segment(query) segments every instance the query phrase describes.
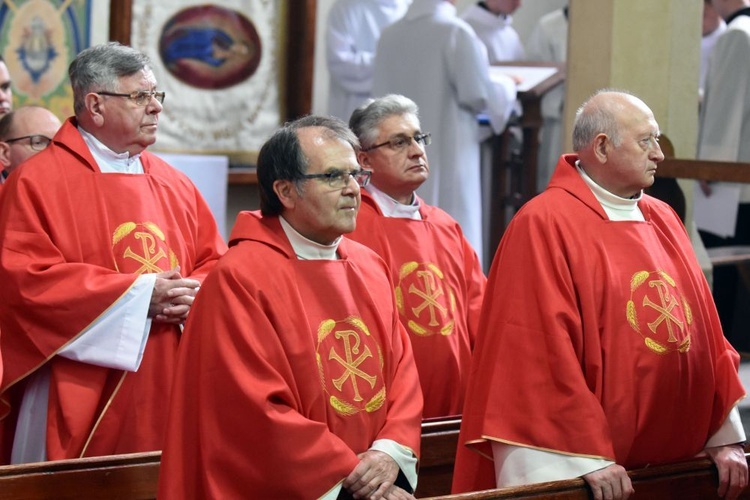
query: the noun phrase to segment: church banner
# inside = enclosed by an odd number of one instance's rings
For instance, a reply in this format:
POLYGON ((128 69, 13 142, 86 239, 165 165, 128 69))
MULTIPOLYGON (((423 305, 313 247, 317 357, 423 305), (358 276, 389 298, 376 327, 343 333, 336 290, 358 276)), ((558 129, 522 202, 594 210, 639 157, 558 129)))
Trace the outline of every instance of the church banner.
POLYGON ((79 52, 90 45, 91 2, 87 0, 0 0, 0 49, 11 76, 14 95, 14 103, 16 107, 27 104, 37 104, 47 107, 62 119, 73 114, 73 101, 67 73, 68 65, 79 52))
POLYGON ((282 114, 280 97, 283 73, 286 0, 228 0, 208 3, 203 0, 132 0, 131 44, 151 57, 159 89, 167 92, 154 149, 171 152, 226 154, 236 163, 253 163, 260 147, 280 123, 282 114))

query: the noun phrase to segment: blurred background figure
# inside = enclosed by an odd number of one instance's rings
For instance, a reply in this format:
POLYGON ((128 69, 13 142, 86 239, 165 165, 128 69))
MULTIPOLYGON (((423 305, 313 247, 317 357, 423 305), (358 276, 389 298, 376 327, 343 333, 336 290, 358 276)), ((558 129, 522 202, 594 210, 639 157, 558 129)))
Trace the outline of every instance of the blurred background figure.
POLYGON ((499 79, 490 80, 487 51, 470 26, 456 15, 456 8, 452 0, 414 0, 405 17, 384 30, 378 45, 373 84, 373 95, 400 94, 413 100, 419 107, 421 125, 432 134, 433 145, 430 151, 430 176, 418 190, 418 194, 428 204, 438 206, 458 221, 467 239, 482 260, 483 244, 482 213, 482 191, 480 161, 480 134, 477 114, 486 111, 494 134, 502 133, 514 108, 516 99, 516 83, 509 77, 501 74, 499 79))
POLYGON ((712 4, 711 0, 704 0, 702 23, 701 57, 700 66, 700 75, 699 92, 700 100, 702 101, 710 56, 718 39, 726 30, 726 23, 714 8, 712 4))
POLYGON ((326 36, 326 60, 330 75, 328 103, 328 114, 346 121, 354 110, 371 95, 375 50, 382 30, 403 16, 412 0, 337 0, 329 12, 326 36))
MULTIPOLYGON (((562 153, 562 120, 565 95, 565 85, 563 84, 552 89, 543 96, 541 102, 541 112, 543 119, 538 157, 537 191, 541 192, 546 188, 559 157, 562 153)), ((568 6, 555 10, 541 17, 535 26, 527 42, 527 54, 529 60, 565 64, 567 57, 568 16, 568 6)))
POLYGON ((7 66, 0 55, 0 116, 4 115, 12 110, 12 95, 11 80, 7 66))
POLYGON ((61 126, 61 122, 52 112, 41 106, 24 106, 3 116, 0 120, 0 165, 3 169, 2 174, 2 179, 6 178, 14 170, 25 160, 43 150, 51 143, 52 139, 61 126))
POLYGON ((526 58, 524 48, 518 34, 512 25, 512 14, 521 6, 521 0, 489 0, 479 2, 467 8, 461 16, 474 30, 487 49, 490 63, 522 60, 526 58))

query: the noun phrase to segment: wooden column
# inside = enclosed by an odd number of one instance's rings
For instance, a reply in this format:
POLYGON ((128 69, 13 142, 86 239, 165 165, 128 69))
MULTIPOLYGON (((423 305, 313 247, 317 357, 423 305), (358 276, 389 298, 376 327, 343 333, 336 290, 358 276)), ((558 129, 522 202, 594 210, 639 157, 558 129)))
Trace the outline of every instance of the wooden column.
POLYGON ((697 0, 570 0, 566 101, 565 118, 565 150, 570 152, 572 124, 577 107, 598 88, 609 87, 626 89, 641 97, 653 111, 662 131, 670 137, 678 157, 693 157, 697 140, 698 106, 698 88, 702 11, 703 1, 697 0))

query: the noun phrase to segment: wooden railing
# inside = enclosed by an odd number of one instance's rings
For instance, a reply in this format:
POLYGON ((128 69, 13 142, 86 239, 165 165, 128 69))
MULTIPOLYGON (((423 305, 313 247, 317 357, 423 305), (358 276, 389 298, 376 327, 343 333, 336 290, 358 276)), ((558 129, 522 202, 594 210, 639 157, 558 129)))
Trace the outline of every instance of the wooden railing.
POLYGON ((156 498, 161 452, 144 453, 68 460, 0 467, 0 500, 73 499, 100 500, 150 500, 156 498))
POLYGON ((656 176, 661 177, 682 178, 700 180, 731 182, 750 183, 750 163, 737 163, 687 159, 667 158, 657 166, 656 176))
MULTIPOLYGON (((750 183, 750 163, 738 163, 698 160, 668 158, 658 164, 656 175, 662 178, 689 179, 698 180, 727 182, 750 183)), ((707 249, 707 253, 713 266, 735 265, 750 262, 750 246, 727 246, 723 247, 716 247, 707 249)))
MULTIPOLYGON (((103 500, 151 500, 156 498, 161 452, 78 459, 0 467, 0 500, 72 499, 103 500)), ((579 479, 455 495, 449 495, 460 419, 424 421, 422 428, 422 448, 417 496, 423 498, 438 498, 445 500, 541 499, 568 500, 589 500, 589 491, 583 480, 579 479)), ((708 499, 715 498, 718 485, 715 468, 706 458, 692 461, 637 470, 629 472, 636 492, 634 499, 682 499, 691 498, 708 499)), ((750 492, 745 492, 741 498, 750 500, 750 492)))
MULTIPOLYGON (((119 499, 138 500, 156 499, 161 452, 144 453, 57 461, 0 467, 0 500, 68 499, 105 500, 119 499)), ((449 494, 460 423, 460 418, 424 421, 422 428, 422 455, 420 463, 420 482, 418 495, 423 496, 449 494)))
MULTIPOLYGON (((649 499, 669 500, 696 499, 705 500, 717 498, 718 482, 716 469, 708 459, 700 459, 687 462, 653 467, 631 471, 629 473, 635 492, 631 500, 649 499)), ((591 498, 590 492, 583 479, 568 480, 511 488, 507 488, 462 494, 437 497, 441 500, 486 500, 515 499, 580 500, 587 500, 591 498)), ((746 489, 739 498, 750 499, 750 490, 746 489)))

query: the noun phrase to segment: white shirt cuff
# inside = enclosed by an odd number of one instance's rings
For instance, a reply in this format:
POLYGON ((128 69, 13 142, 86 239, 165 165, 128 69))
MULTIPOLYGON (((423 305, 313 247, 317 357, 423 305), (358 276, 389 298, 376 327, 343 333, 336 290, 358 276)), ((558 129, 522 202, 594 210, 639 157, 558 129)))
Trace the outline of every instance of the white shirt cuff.
POLYGON ((746 438, 738 408, 735 406, 730 412, 720 428, 706 443, 705 448, 729 445, 744 442, 746 438))
POLYGON ((544 451, 497 442, 492 442, 492 448, 497 488, 516 486, 575 478, 614 464, 614 462, 603 459, 573 456, 544 451))

